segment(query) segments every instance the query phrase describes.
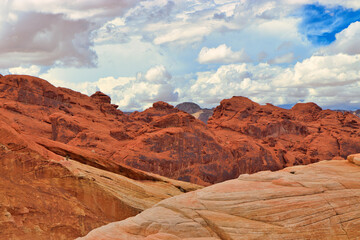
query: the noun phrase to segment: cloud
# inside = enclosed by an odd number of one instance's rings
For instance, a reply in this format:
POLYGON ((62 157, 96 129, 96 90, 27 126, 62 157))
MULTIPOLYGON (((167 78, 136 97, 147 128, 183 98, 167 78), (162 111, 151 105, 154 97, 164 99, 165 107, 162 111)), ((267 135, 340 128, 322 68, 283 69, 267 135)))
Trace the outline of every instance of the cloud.
POLYGON ((33 65, 32 66, 26 67, 21 67, 11 68, 8 70, 10 74, 23 75, 25 75, 38 76, 40 72, 41 68, 39 66, 33 65))
MULTIPOLYGON (((0 2, 0 43, 0 68, 9 68, 24 65, 55 66, 78 67, 94 67, 97 63, 97 54, 93 49, 95 32, 107 22, 116 16, 120 16, 139 1, 121 0, 106 0, 92 1, 80 0, 69 2, 50 0, 39 1, 35 0, 14 0, 0 2)), ((120 35, 123 33, 117 33, 117 39, 126 39, 126 35, 120 35)), ((107 30, 111 32, 110 25, 107 30)))
POLYGON ((188 91, 183 91, 188 94, 182 96, 187 100, 194 101, 207 106, 214 106, 223 99, 233 96, 246 96, 257 102, 264 103, 268 102, 276 104, 296 103, 301 100, 315 102, 323 106, 339 106, 340 103, 345 106, 354 106, 354 99, 357 99, 356 92, 360 92, 360 55, 356 55, 336 54, 338 55, 320 56, 313 56, 298 63, 291 67, 282 67, 262 63, 257 65, 245 63, 241 64, 233 64, 220 66, 215 72, 199 72, 193 82, 188 91))
MULTIPOLYGON (((302 1, 305 3, 312 3, 314 4, 319 3, 323 5, 331 7, 335 7, 342 6, 342 7, 351 9, 356 10, 360 9, 360 2, 357 0, 349 0, 345 1, 341 0, 313 0, 311 1, 302 1)), ((299 0, 301 1, 303 0, 299 0)))
MULTIPOLYGON (((147 71, 144 77, 146 80, 152 83, 156 83, 160 84, 164 83, 168 81, 172 78, 171 74, 169 73, 163 65, 159 65, 152 68, 147 71)), ((140 78, 143 76, 141 75, 138 77, 140 78)))
POLYGON ((206 37, 217 32, 226 33, 224 32, 238 31, 270 20, 283 18, 289 15, 288 9, 293 7, 282 8, 283 3, 264 1, 220 1, 185 1, 175 0, 171 1, 156 0, 141 2, 125 15, 127 26, 131 27, 131 33, 142 35, 144 39, 158 45, 170 44, 185 45, 202 42, 206 37))
MULTIPOLYGON (((126 80, 118 78, 115 82, 109 82, 109 84, 114 87, 109 91, 105 91, 105 93, 109 93, 115 103, 119 105, 120 109, 133 110, 141 110, 146 107, 157 101, 161 101, 174 102, 178 100, 178 94, 175 90, 171 82, 171 76, 168 72, 165 67, 160 65, 149 69, 146 73, 138 73, 136 78, 126 79, 126 80), (121 84, 116 84, 116 81, 121 82, 121 84)), ((100 84, 99 86, 100 90, 107 90, 100 84)), ((103 81, 105 80, 100 79, 99 82, 103 81)))
POLYGON ((51 81, 57 85, 60 85, 70 87, 85 94, 90 95, 99 90, 110 96, 113 103, 117 104, 121 110, 127 111, 142 110, 147 107, 151 106, 154 102, 159 101, 176 102, 178 99, 178 92, 176 92, 173 84, 171 75, 164 66, 159 65, 151 68, 146 72, 144 73, 139 72, 136 77, 120 77, 116 78, 112 76, 108 77, 102 78, 95 82, 71 83, 67 82, 51 81))
POLYGON ((275 82, 278 86, 289 87, 299 87, 308 88, 345 86, 360 81, 360 55, 354 55, 352 56, 344 54, 336 54, 338 55, 322 56, 313 56, 301 62, 296 63, 294 67, 284 70, 277 78, 275 82))
POLYGON ((283 55, 282 55, 274 58, 270 60, 269 61, 270 64, 278 64, 289 63, 293 62, 295 58, 293 53, 288 53, 283 55))
POLYGON ((47 66, 55 64, 59 65, 80 67, 81 66, 94 66, 96 63, 96 56, 95 52, 91 50, 92 43, 90 39, 91 26, 90 23, 84 20, 72 20, 66 19, 64 15, 59 14, 27 13, 18 14, 14 20, 3 23, 0 32, 0 68, 4 68, 28 64, 43 65, 47 66))
POLYGON ((170 0, 171 1, 147 1, 141 2, 127 13, 126 20, 127 22, 136 21, 151 22, 168 21, 172 20, 172 11, 176 11, 175 6, 176 6, 175 2, 170 0))
POLYGON ((327 45, 335 41, 335 35, 345 29, 353 22, 360 20, 360 10, 348 9, 341 6, 328 6, 317 4, 307 4, 302 8, 302 12, 301 14, 302 20, 299 26, 299 30, 314 44, 321 45, 327 45))
POLYGON ((231 0, 195 1, 173 0, 77 0, 72 2, 52 0, 13 0, 0 2, 0 68, 10 68, 7 72, 38 74, 59 85, 64 85, 90 94, 99 89, 112 96, 113 100, 125 110, 141 109, 157 100, 174 102, 186 99, 216 105, 221 99, 237 95, 248 96, 259 102, 287 103, 302 100, 310 100, 325 104, 334 104, 336 100, 353 105, 355 93, 359 88, 358 47, 360 27, 358 22, 360 3, 356 0, 297 0, 291 1, 247 0, 237 1, 231 0), (257 65, 256 60, 264 62, 257 65), (294 14, 300 9, 300 14, 294 14))
POLYGON ((332 54, 343 53, 351 55, 360 54, 360 49, 359 45, 360 39, 360 22, 358 21, 349 25, 349 27, 340 32, 341 33, 336 34, 336 41, 329 45, 319 50, 319 53, 324 54, 332 54))
POLYGON ((243 49, 241 51, 233 52, 231 49, 231 47, 227 47, 226 44, 221 44, 223 45, 220 45, 216 48, 211 48, 203 47, 200 52, 198 56, 198 62, 202 64, 211 63, 232 63, 245 62, 249 62, 251 58, 247 55, 243 49))
POLYGON ((267 64, 260 64, 256 66, 244 63, 242 64, 236 64, 224 65, 220 67, 214 72, 199 72, 196 80, 193 85, 190 86, 188 93, 186 97, 191 98, 202 104, 218 104, 222 99, 241 95, 243 96, 254 97, 259 94, 264 96, 271 92, 270 80, 274 78, 274 74, 276 75, 278 71, 276 67, 272 68, 267 64))
POLYGON ((53 14, 63 14, 72 19, 87 19, 91 18, 96 21, 102 21, 113 17, 122 15, 130 8, 136 5, 140 0, 83 0, 69 1, 47 0, 11 0, 9 4, 11 8, 17 11, 26 12, 37 12, 53 14))
POLYGON ((102 27, 95 31, 95 36, 94 40, 96 44, 118 44, 118 43, 122 44, 127 43, 131 41, 131 39, 128 33, 129 29, 129 28, 125 26, 125 21, 121 18, 117 18, 112 21, 110 21, 103 25, 102 27))

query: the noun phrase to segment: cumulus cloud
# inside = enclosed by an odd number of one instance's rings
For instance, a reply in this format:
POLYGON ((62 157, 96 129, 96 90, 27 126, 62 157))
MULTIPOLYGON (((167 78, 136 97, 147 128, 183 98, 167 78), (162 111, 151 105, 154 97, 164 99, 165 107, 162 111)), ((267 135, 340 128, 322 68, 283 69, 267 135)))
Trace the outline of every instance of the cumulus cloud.
POLYGON ((32 66, 26 67, 21 67, 11 68, 8 70, 10 74, 23 75, 25 75, 38 76, 40 72, 41 68, 39 66, 33 65, 32 66))
MULTIPOLYGON (((159 65, 151 68, 146 73, 138 73, 136 77, 120 77, 116 78, 111 76, 109 77, 101 78, 95 82, 87 82, 75 84, 63 82, 59 85, 64 85, 69 86, 83 93, 90 95, 99 90, 107 94, 111 97, 113 103, 117 104, 121 110, 129 111, 138 110, 142 110, 147 107, 151 106, 154 102, 159 101, 176 102, 178 99, 178 93, 175 89, 173 83, 171 82, 172 78, 171 74, 167 70, 164 66, 159 65)), ((58 86, 59 82, 56 82, 58 86)))
POLYGON ((131 7, 137 3, 137 1, 123 0, 109 0, 91 1, 81 0, 70 2, 62 2, 54 0, 46 0, 42 1, 30 0, 15 0, 0 2, 0 43, 0 68, 7 68, 16 67, 22 65, 27 65, 79 67, 92 67, 96 65, 97 61, 97 55, 93 49, 95 32, 100 27, 115 16, 120 16, 131 7))
POLYGON ((275 83, 280 86, 287 87, 313 87, 311 88, 330 86, 328 87, 345 86, 360 81, 360 55, 354 55, 352 56, 344 54, 336 54, 338 55, 322 56, 313 56, 301 62, 298 62, 293 68, 289 68, 283 71, 276 79, 275 83))
POLYGON ((340 32, 341 33, 336 34, 336 41, 335 41, 331 44, 327 46, 322 48, 319 52, 319 53, 326 54, 333 54, 342 53, 352 55, 356 54, 360 54, 360 49, 359 45, 360 39, 360 22, 358 21, 349 25, 349 27, 340 32))
POLYGON ((90 23, 84 20, 72 20, 66 19, 64 15, 58 14, 28 13, 18 14, 15 20, 3 23, 0 32, 0 67, 4 68, 26 64, 32 64, 49 66, 55 64, 67 66, 93 66, 96 61, 96 56, 95 52, 91 50, 92 43, 90 39, 91 26, 90 23))
POLYGON ((267 64, 260 64, 256 66, 245 64, 236 64, 224 65, 218 68, 216 72, 205 72, 199 73, 195 82, 190 88, 187 96, 194 98, 196 102, 208 104, 218 104, 222 99, 234 96, 252 96, 254 97, 259 94, 264 95, 272 91, 270 84, 274 76, 278 72, 277 68, 272 68, 267 64))
POLYGON ((233 96, 244 96, 249 97, 253 100, 262 103, 270 102, 276 104, 295 103, 301 100, 309 101, 313 101, 323 106, 339 106, 339 103, 349 106, 357 99, 356 92, 360 92, 360 55, 356 55, 336 54, 338 55, 320 56, 313 56, 298 63, 291 67, 283 67, 261 63, 257 65, 244 63, 238 64, 223 65, 214 72, 199 72, 194 82, 189 88, 188 93, 185 98, 207 105, 214 105, 223 99, 233 96))
POLYGON ((203 64, 210 63, 230 63, 245 62, 249 62, 251 58, 247 55, 243 49, 241 51, 233 52, 231 48, 231 47, 226 46, 226 44, 222 44, 215 48, 211 48, 203 47, 200 52, 198 56, 198 59, 199 63, 203 64))

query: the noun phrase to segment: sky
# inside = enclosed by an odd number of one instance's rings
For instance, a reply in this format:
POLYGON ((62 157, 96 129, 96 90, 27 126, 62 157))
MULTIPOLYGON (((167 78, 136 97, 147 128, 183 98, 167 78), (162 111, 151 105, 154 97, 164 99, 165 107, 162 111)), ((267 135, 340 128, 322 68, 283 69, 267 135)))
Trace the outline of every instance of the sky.
POLYGON ((0 74, 25 74, 40 77, 57 86, 66 87, 90 95, 99 90, 112 97, 112 102, 124 111, 143 110, 157 101, 166 101, 173 105, 188 101, 197 103, 203 107, 216 107, 221 100, 235 96, 245 96, 261 104, 270 103, 281 106, 287 106, 300 102, 314 102, 325 109, 360 109, 360 0, 354 0, 195 0, 53 0, 0 0, 0 74))

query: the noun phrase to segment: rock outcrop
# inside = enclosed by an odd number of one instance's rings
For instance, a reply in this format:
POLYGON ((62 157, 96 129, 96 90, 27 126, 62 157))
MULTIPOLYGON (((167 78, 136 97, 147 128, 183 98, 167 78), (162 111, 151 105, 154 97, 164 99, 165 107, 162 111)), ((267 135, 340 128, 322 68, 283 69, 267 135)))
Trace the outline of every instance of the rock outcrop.
POLYGON ((140 177, 140 171, 133 175, 135 169, 154 173, 174 179, 207 185, 235 178, 243 173, 252 173, 264 170, 276 170, 295 165, 307 164, 327 159, 343 159, 348 155, 360 151, 360 119, 351 113, 344 113, 322 109, 313 103, 297 104, 289 111, 269 104, 261 105, 243 97, 235 97, 223 100, 215 110, 207 124, 165 102, 157 102, 143 112, 137 112, 127 115, 118 109, 105 94, 98 92, 90 97, 68 89, 55 87, 44 80, 27 76, 10 75, 0 78, 0 115, 7 116, 8 122, 16 131, 33 143, 30 148, 47 158, 61 159, 68 157, 90 166, 133 177, 140 177))
MULTIPOLYGON (((126 115, 113 104, 107 95, 97 92, 90 97, 66 88, 56 88, 44 80, 29 76, 9 75, 0 77, 0 212, 0 239, 70 239, 84 235, 92 229, 109 222, 121 220, 135 215, 166 198, 199 189, 197 185, 182 182, 178 180, 207 185, 235 178, 244 173, 252 173, 264 170, 276 170, 295 165, 308 164, 327 159, 341 159, 352 153, 360 152, 360 119, 353 114, 323 110, 313 103, 295 105, 290 111, 269 104, 264 106, 242 97, 235 97, 222 101, 207 124, 165 102, 157 102, 147 110, 126 115)), ((332 186, 349 204, 347 189, 357 194, 357 186, 355 182, 345 178, 338 183, 328 175, 323 176, 321 171, 314 173, 316 169, 334 171, 335 165, 340 169, 335 174, 342 174, 341 169, 346 169, 350 177, 358 177, 353 165, 335 161, 316 164, 313 172, 310 167, 308 178, 311 184, 292 178, 293 174, 277 178, 279 173, 266 173, 275 178, 270 181, 257 179, 255 184, 250 181, 252 175, 243 180, 235 180, 234 191, 239 181, 242 190, 246 184, 260 190, 258 199, 271 202, 278 187, 267 197, 265 187, 282 186, 286 185, 286 194, 299 191, 298 197, 304 197, 307 188, 314 195, 318 194, 330 202, 339 216, 330 219, 330 225, 319 223, 324 230, 339 233, 340 238, 345 231, 350 237, 357 233, 351 226, 358 227, 340 203, 329 195, 332 186), (349 216, 349 225, 336 224, 349 216), (259 181, 265 188, 256 188, 259 181), (328 226, 341 226, 343 230, 334 228, 328 226)), ((179 229, 195 227, 200 235, 208 231, 212 237, 228 238, 238 232, 226 229, 228 219, 246 218, 244 224, 253 224, 250 205, 249 215, 229 216, 234 209, 217 195, 226 218, 216 215, 211 207, 216 201, 211 199, 206 203, 206 189, 199 205, 196 192, 186 202, 200 207, 194 213, 188 212, 183 216, 185 223, 179 222, 179 229), (198 216, 190 214, 199 214, 199 223, 192 223, 187 216, 198 216), (211 220, 214 213, 216 221, 211 220)), ((293 231, 303 232, 296 221, 290 223, 268 210, 264 212, 281 223, 271 223, 278 226, 273 234, 288 234, 287 230, 280 230, 294 225, 293 231)), ((172 210, 180 214, 174 205, 170 210, 158 204, 164 212, 164 219, 173 219, 172 210)), ((157 236, 170 240, 171 231, 157 236)), ((151 225, 145 232, 157 230, 160 225, 151 225)), ((358 156, 352 156, 349 161, 358 163, 358 156)), ((152 210, 138 216, 151 217, 152 210)), ((225 183, 219 187, 231 190, 225 183)), ((136 231, 141 231, 141 227, 133 226, 136 231)), ((315 202, 324 203, 315 197, 315 202)), ((314 231, 322 236, 323 231, 314 231)), ((287 170, 279 172, 283 176, 287 170)), ((306 166, 295 169, 308 169, 306 166)), ((306 215, 301 217, 307 221, 306 215)))
POLYGON ((360 182, 360 167, 344 160, 331 160, 303 166, 289 167, 276 172, 265 171, 249 175, 245 174, 236 179, 213 185, 200 190, 164 200, 138 215, 119 222, 109 224, 94 230, 80 240, 115 240, 132 239, 136 240, 147 239, 171 239, 175 240, 188 239, 231 239, 235 240, 246 239, 315 239, 319 240, 336 239, 359 239, 360 233, 360 182))
POLYGON ((360 146, 358 142, 360 138, 360 119, 350 113, 341 113, 329 110, 323 110, 314 103, 299 103, 289 110, 276 107, 270 104, 260 105, 244 97, 234 97, 223 101, 215 110, 213 116, 209 120, 208 125, 221 145, 229 149, 234 157, 232 164, 237 174, 246 173, 251 173, 263 170, 277 170, 289 166, 307 164, 327 159, 344 159, 348 155, 355 152, 360 152, 360 146))
POLYGON ((88 97, 67 89, 56 88, 43 80, 26 76, 6 76, 1 78, 0 85, 0 209, 0 239, 72 239, 84 235, 94 228, 113 221, 124 219, 137 214, 163 199, 197 189, 199 186, 174 180, 148 173, 112 162, 104 158, 94 151, 79 147, 70 143, 80 135, 80 140, 87 133, 96 140, 102 135, 92 132, 87 132, 91 127, 89 123, 96 120, 96 114, 109 115, 119 119, 123 114, 111 105, 109 101, 97 100, 93 101, 88 97), (92 115, 90 111, 96 111, 101 112, 92 115), (111 112, 105 109, 112 107, 111 112))

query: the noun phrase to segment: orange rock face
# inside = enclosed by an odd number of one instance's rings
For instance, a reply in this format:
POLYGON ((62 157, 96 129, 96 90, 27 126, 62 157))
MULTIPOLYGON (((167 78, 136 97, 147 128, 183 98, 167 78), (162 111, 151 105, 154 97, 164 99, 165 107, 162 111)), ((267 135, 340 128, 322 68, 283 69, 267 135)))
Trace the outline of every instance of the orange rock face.
POLYGON ((87 129, 92 128, 88 124, 95 119, 95 115, 91 115, 91 109, 96 109, 104 115, 110 115, 116 118, 123 115, 100 94, 100 102, 98 97, 93 101, 88 97, 66 89, 57 89, 43 80, 25 76, 7 76, 0 78, 0 93, 0 198, 0 239, 72 239, 84 235, 94 228, 110 222, 133 216, 148 208, 163 199, 197 189, 196 185, 181 182, 144 172, 109 161, 95 152, 69 144, 81 134, 88 134, 95 139, 100 138, 103 129, 88 133, 87 129))
POLYGON ((315 239, 319 240, 336 239, 359 239, 360 233, 360 205, 359 201, 360 191, 360 167, 344 160, 332 160, 301 166, 289 167, 276 172, 265 171, 256 173, 251 175, 245 174, 236 179, 213 185, 200 190, 164 200, 138 215, 119 222, 108 224, 92 231, 80 240, 115 240, 132 239, 136 240, 165 239, 173 240, 198 239, 216 240, 221 239, 246 240, 255 239, 283 239, 287 240, 298 239, 315 239))
POLYGON ((108 170, 116 173, 129 172, 121 170, 126 166, 157 174, 175 179, 187 181, 203 185, 207 185, 235 178, 242 173, 252 173, 263 170, 277 170, 289 166, 310 163, 328 159, 341 159, 352 153, 360 152, 360 119, 352 114, 325 110, 312 103, 298 104, 288 111, 272 105, 260 105, 244 97, 235 97, 222 101, 206 124, 187 113, 183 112, 164 102, 157 102, 147 110, 126 115, 118 109, 105 94, 98 92, 89 97, 65 88, 57 88, 43 80, 27 76, 12 76, 0 77, 0 114, 7 117, 8 121, 16 131, 34 143, 32 148, 46 157, 51 156, 64 158, 68 157, 95 167, 108 170))
POLYGON ((352 153, 360 151, 360 147, 357 143, 360 136, 360 119, 349 113, 343 113, 327 110, 323 110, 314 103, 301 103, 297 104, 290 110, 281 109, 270 104, 264 106, 256 104, 248 99, 240 97, 234 97, 231 99, 223 100, 220 105, 215 109, 213 117, 209 121, 209 127, 213 130, 220 141, 229 145, 233 153, 240 157, 243 163, 239 172, 241 173, 245 172, 249 173, 267 169, 274 170, 293 165, 306 164, 326 159, 343 158, 352 153), (258 151, 251 151, 258 148, 258 151))
MULTIPOLYGON (((349 113, 341 113, 322 109, 313 103, 298 104, 288 111, 271 105, 262 106, 242 97, 235 97, 222 101, 206 124, 164 102, 157 102, 147 110, 126 115, 118 109, 105 94, 98 92, 89 97, 66 88, 56 88, 44 80, 30 76, 10 75, 0 77, 0 212, 0 239, 50 239, 70 239, 84 235, 92 229, 109 222, 121 220, 137 214, 166 198, 197 189, 199 186, 174 180, 175 179, 206 185, 235 178, 242 173, 252 173, 263 170, 275 170, 294 165, 307 164, 327 159, 341 159, 351 153, 360 152, 359 118, 349 113), (168 179, 157 174, 172 178, 168 179)), ((273 179, 276 186, 299 186, 303 183, 295 179, 280 179, 273 179)), ((359 186, 349 180, 341 182, 344 186, 359 186)), ((169 233, 159 233, 158 237, 171 239, 169 233)), ((356 163, 359 157, 354 157, 352 161, 356 163)), ((212 213, 203 219, 211 219, 212 213)), ((185 200, 197 204, 195 200, 185 200)))

